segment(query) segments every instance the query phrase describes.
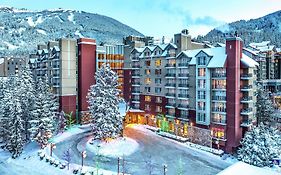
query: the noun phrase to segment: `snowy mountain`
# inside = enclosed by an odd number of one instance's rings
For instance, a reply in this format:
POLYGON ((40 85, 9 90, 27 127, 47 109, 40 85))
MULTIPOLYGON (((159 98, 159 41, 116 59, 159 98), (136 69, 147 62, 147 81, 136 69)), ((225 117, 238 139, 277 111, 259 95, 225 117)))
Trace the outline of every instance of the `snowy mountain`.
POLYGON ((15 55, 22 54, 26 54, 35 49, 37 44, 44 43, 50 40, 54 40, 63 37, 71 37, 75 38, 82 37, 88 37, 96 39, 98 43, 102 42, 111 44, 118 43, 122 43, 123 36, 134 35, 143 36, 141 33, 130 27, 112 18, 97 14, 89 13, 82 11, 68 10, 60 9, 37 11, 31 11, 24 9, 18 9, 10 7, 0 7, 0 56, 11 54, 15 55))
POLYGON ((252 42, 271 41, 271 43, 276 45, 277 47, 281 47, 281 10, 265 16, 260 18, 248 20, 242 20, 227 24, 224 25, 216 28, 211 31, 205 36, 204 37, 200 36, 196 39, 199 41, 222 42, 224 42, 225 36, 226 35, 230 33, 234 34, 236 30, 237 31, 239 36, 244 40, 245 44, 248 44, 252 42))

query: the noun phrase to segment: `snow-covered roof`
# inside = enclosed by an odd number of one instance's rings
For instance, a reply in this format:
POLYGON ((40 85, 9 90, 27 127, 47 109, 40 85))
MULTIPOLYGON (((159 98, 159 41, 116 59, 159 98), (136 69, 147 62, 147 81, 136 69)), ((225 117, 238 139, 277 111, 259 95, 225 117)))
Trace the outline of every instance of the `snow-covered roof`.
POLYGON ((251 49, 247 48, 243 48, 243 50, 250 53, 254 55, 258 55, 257 51, 255 51, 251 49))
POLYGON ((34 63, 36 59, 34 58, 30 58, 29 61, 32 65, 34 63))
POLYGON ((223 43, 216 43, 215 47, 224 47, 227 46, 223 43))
POLYGON ((47 54, 48 53, 48 49, 43 49, 43 53, 47 54))
POLYGON ((4 62, 4 58, 0 58, 0 64, 3 64, 4 62))
POLYGON ((35 54, 41 55, 42 54, 42 50, 37 50, 37 53, 35 54))
POLYGON ((243 162, 238 162, 229 167, 217 174, 218 175, 252 175, 277 175, 280 174, 271 170, 254 166, 247 164, 243 162))
POLYGON ((254 47, 255 48, 259 47, 268 46, 270 43, 270 41, 265 41, 258 43, 254 43, 254 42, 249 44, 250 47, 254 47))
POLYGON ((255 67, 259 65, 256 61, 244 54, 242 54, 241 63, 243 66, 248 67, 255 67))
POLYGON ((54 48, 53 49, 58 52, 60 51, 60 48, 58 46, 54 46, 54 48))
POLYGON ((277 53, 278 52, 281 52, 281 48, 276 48, 277 53))
POLYGON ((129 109, 128 112, 145 112, 143 110, 137 109, 129 109))

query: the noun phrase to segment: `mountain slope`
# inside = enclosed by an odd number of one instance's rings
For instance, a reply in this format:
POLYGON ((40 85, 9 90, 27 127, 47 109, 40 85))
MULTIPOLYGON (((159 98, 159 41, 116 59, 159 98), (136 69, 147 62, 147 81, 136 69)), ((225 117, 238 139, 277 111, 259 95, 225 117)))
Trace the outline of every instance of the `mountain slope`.
POLYGON ((229 33, 235 33, 235 31, 237 31, 239 36, 244 40, 245 44, 248 44, 252 42, 271 41, 271 43, 276 45, 277 47, 281 47, 281 10, 265 16, 260 18, 248 20, 249 21, 242 20, 238 21, 218 27, 209 32, 206 36, 202 37, 199 36, 197 39, 199 41, 222 42, 226 41, 225 40, 225 36, 229 33))
POLYGON ((115 19, 97 14, 94 14, 81 11, 67 10, 60 9, 39 11, 29 11, 25 9, 19 9, 8 7, 0 7, 0 56, 11 54, 16 55, 27 54, 35 49, 37 44, 44 43, 50 40, 55 40, 61 37, 70 37, 75 38, 84 37, 88 37, 96 39, 98 43, 102 42, 111 44, 122 43, 124 37, 130 35, 144 36, 141 33, 126 25, 121 23, 115 19))

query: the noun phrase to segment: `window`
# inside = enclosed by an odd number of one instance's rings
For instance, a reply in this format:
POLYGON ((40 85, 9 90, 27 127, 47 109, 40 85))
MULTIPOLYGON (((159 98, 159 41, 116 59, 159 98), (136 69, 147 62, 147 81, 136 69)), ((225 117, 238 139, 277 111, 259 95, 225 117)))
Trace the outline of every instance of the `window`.
POLYGON ((200 110, 205 110, 205 105, 206 107, 205 102, 198 102, 197 105, 197 109, 200 110))
POLYGON ((151 82, 151 78, 145 78, 145 82, 146 84, 150 84, 151 82))
POLYGON ((206 71, 205 68, 199 68, 198 71, 198 76, 200 76, 201 77, 206 75, 206 71))
POLYGON ((161 78, 155 78, 155 84, 161 84, 161 78))
POLYGON ((161 69, 155 69, 155 75, 161 75, 161 69))
POLYGON ((148 93, 150 92, 150 87, 145 87, 145 92, 148 93))
POLYGON ((146 75, 150 75, 151 72, 150 69, 145 69, 145 73, 146 75))
POLYGON ((213 80, 212 83, 212 88, 215 89, 226 89, 226 80, 213 80))
POLYGON ((199 79, 198 82, 198 88, 206 88, 206 80, 199 79))
POLYGON ((151 102, 151 96, 145 96, 145 101, 147 102, 151 102))
POLYGON ((197 118, 199 122, 205 122, 206 121, 206 117, 205 113, 197 113, 197 118))
POLYGON ((147 60, 149 61, 145 61, 145 65, 148 66, 152 65, 151 64, 151 61, 147 60))
POLYGON ((155 93, 161 93, 161 88, 157 87, 155 89, 155 93))
POLYGON ((224 139, 225 138, 225 134, 224 129, 220 128, 212 128, 212 132, 211 132, 213 137, 220 138, 220 139, 224 139))
POLYGON ((206 97, 206 92, 204 91, 198 91, 198 97, 196 98, 201 99, 203 99, 203 101, 206 97))
POLYGON ((162 97, 156 97, 156 103, 162 103, 162 97))
POLYGON ((155 66, 159 67, 160 65, 161 67, 161 60, 159 59, 157 60, 155 60, 155 66))
POLYGON ((197 62, 198 60, 198 65, 206 65, 206 57, 204 56, 202 57, 198 57, 197 62))
POLYGON ((161 114, 162 110, 162 106, 156 106, 156 112, 160 112, 161 114))
POLYGON ((180 113, 181 117, 186 117, 187 119, 188 115, 188 111, 185 110, 181 110, 180 113))
POLYGON ((145 110, 150 111, 150 105, 149 104, 145 104, 145 110))

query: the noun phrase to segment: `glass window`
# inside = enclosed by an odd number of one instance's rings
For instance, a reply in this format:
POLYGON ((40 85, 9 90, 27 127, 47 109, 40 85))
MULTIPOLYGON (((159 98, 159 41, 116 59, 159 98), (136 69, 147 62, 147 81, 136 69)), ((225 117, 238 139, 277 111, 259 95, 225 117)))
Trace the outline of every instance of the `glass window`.
POLYGON ((198 88, 206 88, 206 80, 200 79, 198 81, 198 88))
POLYGON ((145 73, 146 75, 150 75, 151 72, 150 69, 145 69, 145 73))
POLYGON ((155 78, 155 83, 157 84, 161 84, 161 78, 155 78))
POLYGON ((206 69, 204 68, 199 68, 198 71, 198 76, 201 77, 205 76, 206 74, 206 69))
POLYGON ((161 88, 157 87, 155 89, 155 93, 161 93, 161 88))
POLYGON ((161 60, 159 59, 157 60, 155 60, 155 66, 161 66, 161 60))
POLYGON ((145 101, 147 102, 151 102, 151 96, 145 96, 145 101))
POLYGON ((161 69, 155 69, 155 75, 161 75, 161 69))
POLYGON ((151 78, 145 78, 145 82, 146 84, 150 84, 151 82, 151 78))
POLYGON ((151 61, 147 60, 149 61, 145 61, 145 65, 148 66, 152 65, 151 64, 151 61))
POLYGON ((156 97, 156 102, 158 103, 162 103, 162 97, 156 97))

